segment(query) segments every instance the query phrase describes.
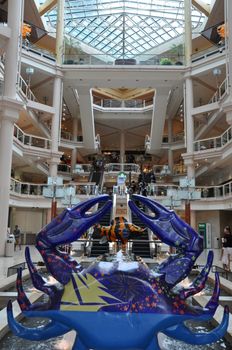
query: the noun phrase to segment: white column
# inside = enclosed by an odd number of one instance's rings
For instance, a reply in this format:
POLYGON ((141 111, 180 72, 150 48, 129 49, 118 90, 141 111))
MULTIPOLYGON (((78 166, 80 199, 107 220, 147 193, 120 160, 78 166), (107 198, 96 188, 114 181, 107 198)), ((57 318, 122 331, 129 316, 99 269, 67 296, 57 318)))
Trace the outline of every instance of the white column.
POLYGON ((193 101, 193 85, 192 78, 188 77, 185 82, 185 121, 186 125, 185 126, 185 130, 186 144, 187 152, 189 155, 188 159, 184 160, 187 167, 187 175, 189 179, 195 177, 195 169, 193 160, 192 156, 194 151, 194 120, 192 115, 193 101))
POLYGON ((11 36, 8 42, 6 53, 6 57, 4 81, 4 96, 0 108, 0 201, 1 205, 0 216, 0 237, 1 241, 0 248, 0 256, 4 255, 6 237, 7 237, 8 218, 9 212, 9 200, 10 182, 12 159, 13 131, 15 122, 18 118, 22 103, 16 100, 17 87, 17 80, 19 56, 19 46, 21 31, 22 5, 22 0, 15 1, 13 0, 8 0, 8 25, 11 29, 11 36))
POLYGON ((192 30, 191 11, 192 1, 190 0, 184 0, 184 8, 185 26, 185 58, 186 66, 190 66, 191 65, 192 47, 192 30))
MULTIPOLYGON (((78 129, 78 120, 79 119, 75 118, 73 120, 73 141, 75 142, 77 141, 78 129)), ((75 169, 77 154, 77 149, 75 146, 72 151, 71 162, 71 170, 73 171, 75 169)))
MULTIPOLYGON (((168 154, 168 163, 169 169, 172 175, 173 171, 173 151, 169 145, 168 154)), ((172 141, 172 133, 173 135, 172 129, 173 125, 172 120, 170 117, 168 120, 168 141, 170 145, 172 141)))
POLYGON ((8 43, 6 52, 5 65, 4 93, 4 97, 5 96, 12 98, 16 98, 16 89, 18 69, 19 55, 19 46, 21 34, 21 28, 22 22, 21 24, 22 12, 22 0, 8 0, 8 25, 11 30, 11 36, 8 43))
POLYGON ((225 39, 226 43, 226 65, 227 87, 227 91, 229 95, 228 98, 223 105, 224 112, 226 113, 226 120, 229 125, 232 125, 232 1, 230 0, 225 0, 225 23, 226 29, 225 31, 226 35, 225 39))
POLYGON ((60 127, 60 119, 62 103, 62 79, 60 75, 57 75, 54 80, 53 93, 53 106, 55 110, 55 113, 52 118, 51 136, 52 144, 52 155, 49 166, 49 175, 53 177, 57 177, 57 164, 59 163, 59 159, 57 157, 59 143, 60 127))
POLYGON ((120 163, 122 164, 121 166, 121 170, 123 170, 123 166, 125 158, 125 135, 124 131, 121 131, 120 136, 120 163))
POLYGON ((57 64, 62 64, 64 51, 64 14, 65 0, 58 0, 57 3, 57 17, 56 36, 56 58, 57 64))

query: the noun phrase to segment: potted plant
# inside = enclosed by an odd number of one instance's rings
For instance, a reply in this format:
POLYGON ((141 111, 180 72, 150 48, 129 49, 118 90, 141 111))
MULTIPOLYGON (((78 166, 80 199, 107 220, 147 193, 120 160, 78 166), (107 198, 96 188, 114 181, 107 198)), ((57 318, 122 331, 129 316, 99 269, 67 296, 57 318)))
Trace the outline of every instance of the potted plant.
POLYGON ((160 64, 163 65, 172 65, 172 63, 171 59, 167 58, 161 58, 160 60, 160 64))

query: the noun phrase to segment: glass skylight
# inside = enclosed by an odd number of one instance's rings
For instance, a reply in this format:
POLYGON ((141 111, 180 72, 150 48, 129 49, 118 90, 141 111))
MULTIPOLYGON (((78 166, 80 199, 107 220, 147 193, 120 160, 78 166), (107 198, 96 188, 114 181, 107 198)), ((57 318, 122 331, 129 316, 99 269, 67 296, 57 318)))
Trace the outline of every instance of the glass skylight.
MULTIPOLYGON (((116 58, 134 58, 137 56, 155 51, 156 48, 170 41, 170 47, 174 44, 173 39, 181 37, 184 31, 184 0, 146 0, 138 1, 134 0, 128 1, 98 0, 65 0, 65 34, 76 39, 103 54, 116 58)), ((205 19, 205 16, 200 11, 193 7, 192 10, 192 23, 194 34, 198 31, 205 19)), ((52 27, 56 27, 56 21, 57 11, 54 9, 46 14, 46 20, 52 27)))

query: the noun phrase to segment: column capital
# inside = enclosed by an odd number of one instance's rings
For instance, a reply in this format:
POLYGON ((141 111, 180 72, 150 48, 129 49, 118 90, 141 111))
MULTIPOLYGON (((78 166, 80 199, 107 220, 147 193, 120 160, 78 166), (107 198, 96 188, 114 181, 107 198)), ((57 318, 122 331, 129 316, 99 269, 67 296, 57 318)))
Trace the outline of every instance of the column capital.
POLYGON ((17 121, 19 116, 19 112, 22 110, 24 105, 22 101, 19 101, 15 99, 13 99, 9 97, 3 96, 0 100, 0 119, 2 120, 7 119, 13 121, 11 122, 15 122, 17 121))
POLYGON ((52 156, 48 159, 47 160, 48 164, 51 165, 56 165, 60 163, 60 159, 63 154, 63 152, 51 152, 50 156, 51 155, 52 156))
POLYGON ((184 153, 183 155, 182 153, 182 157, 184 160, 184 164, 187 166, 194 165, 194 157, 192 153, 184 153))

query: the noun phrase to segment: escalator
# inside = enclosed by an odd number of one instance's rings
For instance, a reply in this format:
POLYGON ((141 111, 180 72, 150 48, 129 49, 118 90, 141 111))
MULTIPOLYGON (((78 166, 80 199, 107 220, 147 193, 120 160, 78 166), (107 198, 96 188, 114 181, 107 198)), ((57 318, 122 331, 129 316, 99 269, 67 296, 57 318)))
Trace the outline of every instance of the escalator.
MULTIPOLYGON (((148 230, 146 229, 143 234, 142 236, 134 238, 133 240, 132 251, 136 256, 139 256, 145 258, 151 258, 150 243, 148 242, 149 240, 148 230)), ((132 212, 132 223, 140 227, 144 228, 145 226, 143 222, 132 212)))
POLYGON ((102 183, 104 171, 102 170, 94 170, 92 171, 91 172, 89 178, 89 182, 95 182, 100 188, 102 183))
MULTIPOLYGON (((92 257, 96 257, 103 254, 108 253, 109 253, 109 243, 107 242, 103 244, 100 244, 99 241, 93 241, 90 255, 92 257)), ((110 225, 111 217, 111 211, 110 211, 106 213, 104 217, 103 216, 99 222, 100 225, 104 226, 108 226, 110 225)), ((100 240, 101 238, 100 234, 97 229, 94 229, 92 236, 92 239, 95 240, 100 240)), ((100 202, 98 208, 99 209, 106 203, 104 202, 100 202)))

